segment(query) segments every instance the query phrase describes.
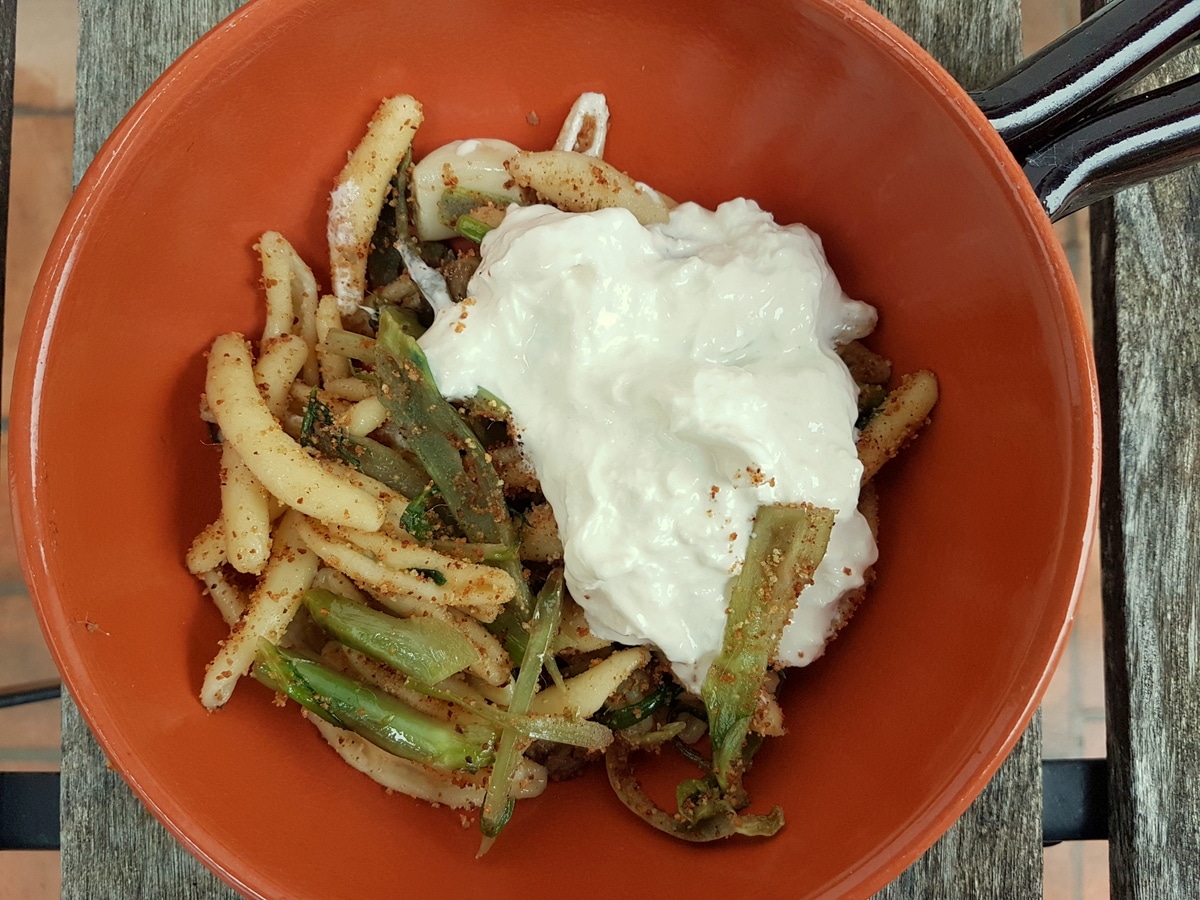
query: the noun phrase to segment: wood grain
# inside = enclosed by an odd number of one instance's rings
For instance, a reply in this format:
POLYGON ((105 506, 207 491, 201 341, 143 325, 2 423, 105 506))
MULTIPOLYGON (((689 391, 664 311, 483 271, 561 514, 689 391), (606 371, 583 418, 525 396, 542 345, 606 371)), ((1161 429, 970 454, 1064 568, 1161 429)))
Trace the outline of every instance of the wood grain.
MULTIPOLYGON (((69 698, 63 697, 63 897, 72 900, 112 897, 228 898, 236 896, 187 853, 143 807, 117 775, 106 767, 104 757, 69 698)), ((943 839, 878 896, 885 898, 1033 898, 1041 895, 1040 722, 1036 719, 993 781, 943 839)), ((75 181, 124 113, 153 79, 201 33, 239 5, 233 0, 80 0, 81 30, 75 156, 75 181)), ((876 0, 874 6, 923 43, 967 88, 984 86, 1018 58, 1020 47, 1019 0, 876 0)))
MULTIPOLYGON (((16 48, 16 0, 0 0, 0 210, 8 211, 9 205, 9 190, 12 148, 12 123, 14 108, 13 96, 16 48)), ((7 252, 8 215, 0 216, 0 273, 6 272, 7 252)), ((4 284, 0 282, 0 341, 3 335, 4 284)))
MULTIPOLYGON (((1200 621, 1200 309, 1200 170, 1193 168, 1122 193, 1114 200, 1091 208, 1096 357, 1101 394, 1104 444, 1101 509, 1110 811, 1110 880, 1113 899, 1195 897, 1200 891, 1200 621)), ((1193 50, 1161 69, 1145 86, 1164 84, 1200 71, 1200 56, 1193 50)), ((1085 14, 1098 4, 1084 2, 1085 14)))
POLYGON ((975 90, 989 85, 1020 59, 1022 46, 1020 0, 867 0, 871 5, 912 37, 968 90, 975 90))

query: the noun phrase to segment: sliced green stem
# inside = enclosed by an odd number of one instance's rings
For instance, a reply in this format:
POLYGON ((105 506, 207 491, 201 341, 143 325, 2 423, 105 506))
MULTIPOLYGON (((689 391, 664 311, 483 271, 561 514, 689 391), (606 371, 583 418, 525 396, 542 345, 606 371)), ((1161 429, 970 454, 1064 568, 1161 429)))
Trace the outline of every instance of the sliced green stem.
POLYGON ((494 735, 489 728, 459 728, 418 712, 385 692, 378 691, 312 660, 260 640, 253 676, 274 690, 287 696, 330 723, 355 732, 390 753, 445 771, 475 771, 492 763, 494 735))
POLYGON ((504 638, 506 650, 516 660, 524 657, 530 633, 526 629, 526 623, 535 603, 528 581, 523 562, 516 557, 517 551, 514 546, 513 555, 488 563, 507 572, 513 578, 517 588, 516 596, 487 628, 493 633, 504 638))
POLYGON ((612 742, 612 731, 600 723, 580 718, 558 715, 517 714, 471 697, 447 684, 431 685, 408 681, 410 687, 431 697, 455 704, 489 722, 499 727, 510 727, 532 740, 542 740, 590 749, 602 750, 612 742))
POLYGON ((393 314, 397 322, 405 332, 414 339, 418 339, 426 332, 427 328, 416 311, 405 307, 393 306, 394 312, 393 314))
POLYGON ((511 574, 518 588, 516 597, 489 628, 505 638, 507 649, 516 659, 523 656, 528 635, 524 628, 534 604, 517 550, 517 531, 505 501, 502 483, 482 443, 452 405, 440 393, 424 355, 416 341, 404 331, 390 309, 381 313, 377 344, 376 372, 380 380, 379 396, 397 429, 432 479, 456 523, 470 543, 497 545, 514 548, 512 554, 496 561, 495 565, 511 574))
POLYGON ((616 740, 605 755, 606 768, 611 786, 621 801, 641 819, 660 831, 689 842, 706 842, 725 838, 738 834, 749 836, 772 836, 784 826, 783 812, 778 806, 765 815, 742 815, 720 794, 703 794, 702 782, 686 781, 680 787, 684 807, 703 803, 703 815, 673 815, 661 809, 642 789, 635 775, 630 756, 633 748, 623 740, 616 740))
POLYGON ((707 674, 700 693, 708 711, 715 777, 722 790, 740 792, 743 748, 768 669, 777 652, 781 634, 795 607, 800 592, 810 583, 826 551, 834 516, 831 510, 802 505, 798 506, 763 506, 758 510, 743 567, 733 583, 722 648, 707 674))
POLYGON ((495 227, 468 214, 457 217, 454 227, 458 234, 477 243, 481 243, 485 235, 495 227))
POLYGON ((408 186, 408 175, 412 165, 411 148, 403 157, 389 185, 371 242, 366 272, 368 287, 375 289, 394 281, 402 269, 401 258, 396 246, 399 241, 409 239, 409 228, 407 202, 408 186))
POLYGON ((460 220, 478 209, 494 209, 499 216, 507 206, 514 202, 509 196, 459 187, 445 189, 438 201, 439 218, 447 227, 454 228, 460 220))
POLYGON ((406 498, 416 496, 425 490, 430 483, 429 476, 415 459, 368 437, 348 435, 347 442, 351 447, 350 451, 362 472, 392 488, 406 498))
POLYGON ((515 545, 515 530, 504 499, 502 483, 479 441, 454 408, 440 394, 421 348, 403 329, 389 309, 381 314, 377 344, 376 367, 380 382, 380 398, 406 441, 434 481, 469 542, 515 545))
MULTIPOLYGON (((562 570, 555 569, 538 595, 530 625, 529 638, 520 667, 509 709, 512 714, 525 715, 528 711, 561 617, 563 590, 562 570)), ((496 838, 511 816, 514 803, 511 793, 512 778, 521 757, 519 743, 521 736, 516 729, 510 727, 503 729, 492 770, 490 774, 480 820, 481 830, 486 838, 496 838)))
POLYGON ((311 394, 303 416, 300 440, 301 445, 313 447, 327 457, 341 460, 357 468, 365 474, 385 484, 405 497, 415 497, 424 491, 430 482, 428 474, 424 472, 419 464, 398 451, 367 437, 353 436, 335 424, 332 410, 319 399, 315 388, 311 394))
POLYGON ((319 588, 306 592, 303 601, 316 623, 344 644, 421 682, 435 684, 483 660, 482 652, 453 624, 430 616, 400 618, 372 608, 362 603, 319 588))

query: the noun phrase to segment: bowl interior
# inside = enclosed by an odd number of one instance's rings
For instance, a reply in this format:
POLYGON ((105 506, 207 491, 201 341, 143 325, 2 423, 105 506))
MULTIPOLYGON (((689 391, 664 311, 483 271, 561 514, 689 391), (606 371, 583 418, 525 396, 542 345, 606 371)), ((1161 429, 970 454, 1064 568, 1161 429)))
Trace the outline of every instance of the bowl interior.
POLYGON ((21 348, 14 412, 13 481, 30 582, 53 650, 76 699, 118 768, 173 831, 229 881, 250 894, 294 897, 381 896, 399 884, 451 897, 485 886, 491 896, 575 888, 581 871, 608 890, 627 886, 671 897, 698 883, 715 895, 865 893, 882 885, 935 839, 987 780, 1035 706, 1068 624, 1094 506, 1095 400, 1086 340, 1063 259, 1018 170, 959 91, 870 11, 836 0, 795 3, 579 2, 524 3, 258 0, 188 53, 127 119, 79 190, 48 259, 21 348), (790 675, 784 702, 791 733, 763 749, 749 783, 760 806, 779 802, 790 816, 778 838, 695 848, 671 842, 626 813, 597 772, 522 806, 499 844, 476 862, 477 834, 453 812, 390 795, 340 763, 294 710, 278 711, 260 685, 243 683, 226 709, 207 715, 196 699, 204 669, 226 629, 181 562, 188 541, 217 514, 217 456, 197 415, 206 347, 218 332, 262 328, 255 241, 268 228, 286 235, 327 284, 324 219, 331 182, 382 96, 410 92, 426 105, 417 154, 455 137, 502 137, 533 149, 549 146, 570 103, 584 89, 606 92, 614 116, 607 159, 674 197, 712 204, 740 194, 817 231, 846 290, 882 311, 874 343, 902 372, 928 366, 940 376, 943 398, 927 433, 880 478, 883 513, 878 583, 854 621, 819 663, 790 675))

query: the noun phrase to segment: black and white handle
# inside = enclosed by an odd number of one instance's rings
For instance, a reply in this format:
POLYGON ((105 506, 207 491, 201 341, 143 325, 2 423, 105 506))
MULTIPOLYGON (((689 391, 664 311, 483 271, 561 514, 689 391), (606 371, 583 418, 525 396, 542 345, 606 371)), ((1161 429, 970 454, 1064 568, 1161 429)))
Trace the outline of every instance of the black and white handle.
POLYGON ((972 95, 1022 165, 1051 220, 1060 218, 1122 189, 1200 160, 1200 74, 1152 92, 1113 102, 1115 94, 1200 37, 1200 0, 1117 0, 1106 5, 1079 26, 1022 63, 993 86, 972 95))

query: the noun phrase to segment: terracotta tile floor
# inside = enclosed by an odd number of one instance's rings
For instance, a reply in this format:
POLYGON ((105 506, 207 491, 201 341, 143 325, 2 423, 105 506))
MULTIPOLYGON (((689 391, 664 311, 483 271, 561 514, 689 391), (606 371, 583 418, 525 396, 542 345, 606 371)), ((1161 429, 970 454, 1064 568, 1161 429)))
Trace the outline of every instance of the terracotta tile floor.
MULTIPOLYGON (((20 0, 6 298, 2 414, 6 432, 12 360, 22 319, 40 262, 70 193, 77 12, 75 0, 20 0)), ((1105 750, 1100 607, 1096 560, 1071 641, 1043 705, 1046 757, 1104 756, 1105 750)), ((0 688, 52 676, 55 669, 46 652, 19 573, 6 492, 2 492, 0 517, 0 688)), ((56 768, 58 761, 58 703, 45 703, 12 710, 0 710, 0 765, 1 769, 56 768)), ((1054 900, 1087 900, 1108 896, 1107 845, 1101 842, 1064 844, 1046 851, 1045 896, 1054 900)), ((0 853, 0 899, 41 900, 59 895, 57 853, 0 853)), ((1023 0, 1027 49, 1034 50, 1078 21, 1076 0, 1023 0)), ((1059 233, 1076 272, 1082 274, 1081 295, 1088 298, 1087 221, 1078 216, 1059 224, 1059 233)), ((7 441, 0 435, 0 466, 6 469, 7 441)))

